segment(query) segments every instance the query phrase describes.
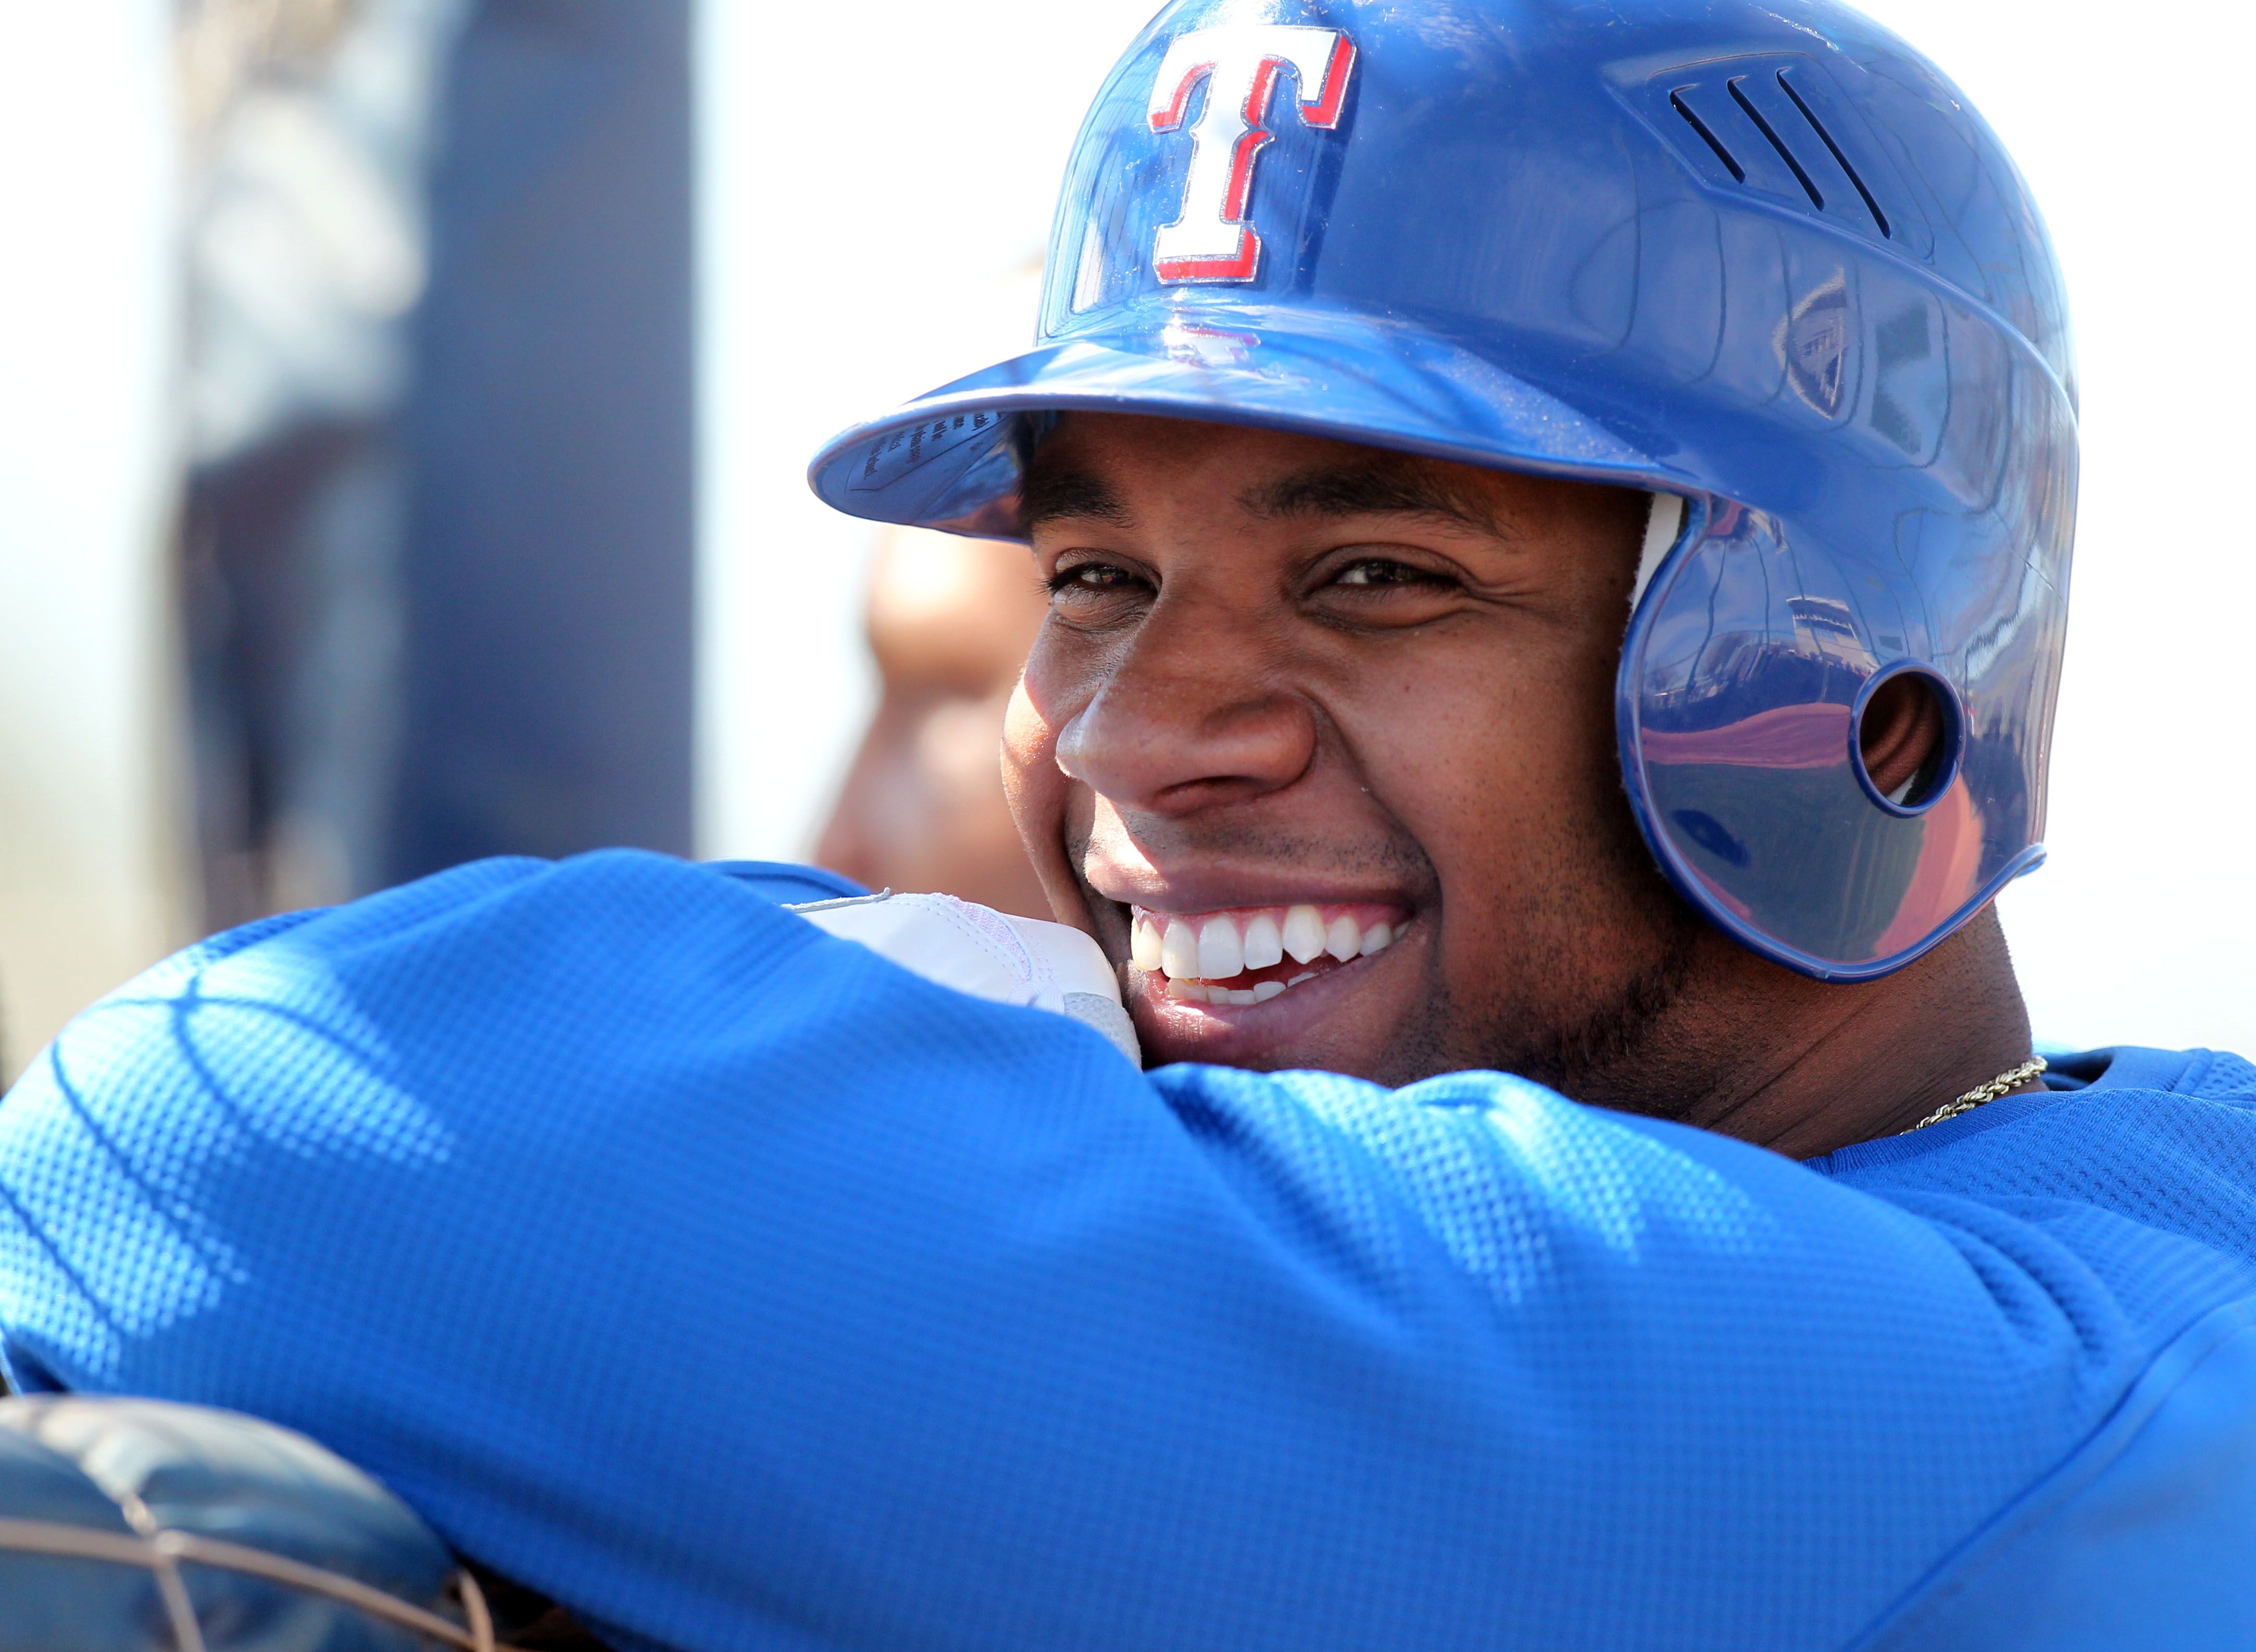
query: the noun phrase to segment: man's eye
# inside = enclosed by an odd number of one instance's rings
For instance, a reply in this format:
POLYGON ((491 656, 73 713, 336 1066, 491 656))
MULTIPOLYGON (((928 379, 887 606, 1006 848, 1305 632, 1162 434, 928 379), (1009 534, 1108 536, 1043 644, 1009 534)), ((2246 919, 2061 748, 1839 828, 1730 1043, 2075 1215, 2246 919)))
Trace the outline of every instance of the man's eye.
POLYGON ((1335 582, 1346 585, 1373 586, 1428 585, 1442 582, 1436 575, 1426 570, 1388 559, 1367 559, 1349 565, 1336 576, 1335 582))
POLYGON ((1058 571, 1048 582, 1054 596, 1078 591, 1106 591, 1130 588, 1142 582, 1135 574, 1116 566, 1098 563, 1085 563, 1058 571))

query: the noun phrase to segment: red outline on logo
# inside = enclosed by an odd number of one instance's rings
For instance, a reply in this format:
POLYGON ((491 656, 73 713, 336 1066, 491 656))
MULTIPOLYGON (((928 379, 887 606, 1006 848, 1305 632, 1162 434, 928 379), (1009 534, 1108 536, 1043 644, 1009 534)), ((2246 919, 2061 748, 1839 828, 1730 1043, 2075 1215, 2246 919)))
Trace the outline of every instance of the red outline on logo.
POLYGON ((1188 67, 1174 94, 1172 102, 1167 109, 1152 113, 1148 118, 1153 132, 1166 132, 1179 126, 1183 118, 1192 90, 1202 77, 1210 74, 1217 64, 1210 60, 1188 67))
POLYGON ((1239 251, 1230 258, 1182 258, 1157 260, 1154 268, 1159 281, 1167 284, 1203 280, 1250 282, 1258 270, 1262 244, 1258 236, 1251 224, 1239 224, 1239 251))
POLYGON ((1279 72, 1285 66, 1280 59, 1266 58, 1258 66, 1241 113, 1249 129, 1235 145, 1232 170, 1221 215, 1224 223, 1243 221, 1249 193, 1253 165, 1260 150, 1273 139, 1273 134, 1265 128, 1279 72))
POLYGON ((1300 109, 1306 125, 1322 130, 1335 129, 1343 110, 1346 91, 1357 53, 1352 39, 1343 32, 1339 32, 1335 42, 1321 95, 1312 108, 1304 96, 1300 109))
MULTIPOLYGON (((1241 113, 1249 129, 1236 145, 1220 222, 1239 228, 1237 253, 1228 258, 1158 259, 1153 272, 1162 285, 1195 281, 1251 281, 1258 271, 1263 244, 1252 225, 1245 221, 1254 165, 1259 153, 1275 137, 1265 126, 1279 72, 1287 65, 1285 59, 1268 56, 1258 67, 1241 113)), ((1297 104, 1304 124, 1322 131, 1336 128, 1343 110, 1346 92, 1357 54, 1351 39, 1343 32, 1337 32, 1328 60, 1324 82, 1313 106, 1304 98, 1297 104)), ((1181 124, 1195 81, 1216 67, 1212 61, 1188 68, 1167 109, 1149 116, 1154 132, 1171 131, 1181 124)))
MULTIPOLYGON (((1163 284, 1197 280, 1249 281, 1257 272, 1263 244, 1251 225, 1244 222, 1254 162, 1274 135, 1265 128, 1279 72, 1284 66, 1282 59, 1265 58, 1257 67, 1241 112, 1249 129, 1235 145, 1230 175, 1220 216, 1223 222, 1238 227, 1238 248, 1231 258, 1160 259, 1155 264, 1155 274, 1163 284)), ((1178 93, 1178 108, 1188 101, 1186 94, 1178 93)))

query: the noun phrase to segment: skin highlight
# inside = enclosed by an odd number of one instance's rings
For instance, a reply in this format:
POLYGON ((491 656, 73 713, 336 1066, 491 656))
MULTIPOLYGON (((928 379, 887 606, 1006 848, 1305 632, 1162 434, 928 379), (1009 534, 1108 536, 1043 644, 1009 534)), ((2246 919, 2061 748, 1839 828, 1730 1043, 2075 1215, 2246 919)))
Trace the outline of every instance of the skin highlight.
MULTIPOLYGON (((1051 604, 1006 719, 1004 776, 1021 837, 1055 915, 1091 933, 1118 964, 1148 1060, 1330 1069, 1393 1085, 1466 1067, 1519 1071, 1580 1100, 1708 1126, 1801 1157, 1896 1131, 2027 1056, 2029 1032, 2000 931, 1988 912, 1915 964, 1877 983, 1820 984, 1758 958, 1710 928, 1668 887, 1639 837, 1621 787, 1613 727, 1613 682, 1647 501, 1639 492, 1463 466, 1296 434, 1132 415, 1073 414, 1061 420, 1029 470, 1022 505, 1051 604), (1131 908, 1182 914, 1300 901, 1372 904, 1402 914, 1396 942, 1260 1005, 1222 1007, 1170 1000, 1158 976, 1129 967, 1131 908)), ((1876 696, 1865 729, 1866 762, 1884 788, 1908 780, 1934 752, 1941 724, 1931 701, 1913 684, 1876 696)))

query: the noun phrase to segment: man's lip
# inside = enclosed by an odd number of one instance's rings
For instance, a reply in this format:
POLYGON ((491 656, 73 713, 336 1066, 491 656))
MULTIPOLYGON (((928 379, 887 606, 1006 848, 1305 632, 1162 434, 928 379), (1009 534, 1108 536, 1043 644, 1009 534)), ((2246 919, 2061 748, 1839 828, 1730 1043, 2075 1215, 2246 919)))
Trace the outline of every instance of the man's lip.
POLYGON ((1130 921, 1143 916, 1162 923, 1175 921, 1195 922, 1218 917, 1242 919, 1260 914, 1276 914, 1307 906, 1326 914, 1351 912, 1369 920, 1381 919, 1398 924, 1407 921, 1413 908, 1402 900, 1346 900, 1303 897, 1296 900, 1271 902, 1242 902, 1216 907, 1192 908, 1156 907, 1139 902, 1128 906, 1130 921))
POLYGON ((1409 931, 1409 916, 1395 906, 1296 903, 1289 907, 1243 907, 1196 914, 1172 914, 1134 908, 1130 935, 1129 978, 1162 978, 1148 996, 1159 1000, 1253 1007, 1389 948, 1409 931))
POLYGON ((1273 1065, 1280 1050, 1294 1048, 1336 1027, 1336 1017, 1372 980, 1372 971, 1400 967, 1389 960, 1403 956, 1391 950, 1352 959, 1273 998, 1250 1005, 1186 1002, 1169 997, 1164 975, 1132 969, 1127 970, 1127 1002, 1142 1032, 1147 1055, 1162 1061, 1199 1061, 1251 1066, 1273 1065))
POLYGON ((1088 886, 1091 893, 1122 908, 1160 914, 1187 916, 1223 911, 1287 907, 1297 904, 1389 907, 1406 915, 1418 904, 1397 886, 1378 886, 1294 879, 1282 874, 1274 879, 1187 874, 1117 883, 1110 888, 1092 880, 1088 886))

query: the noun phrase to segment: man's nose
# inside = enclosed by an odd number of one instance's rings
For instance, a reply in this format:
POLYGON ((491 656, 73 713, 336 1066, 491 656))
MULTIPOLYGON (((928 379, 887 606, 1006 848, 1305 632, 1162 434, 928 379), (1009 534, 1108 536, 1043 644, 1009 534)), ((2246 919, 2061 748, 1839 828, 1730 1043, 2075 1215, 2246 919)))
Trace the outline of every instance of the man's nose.
POLYGON ((1123 809, 1174 815, 1248 800, 1291 786, 1309 768, 1317 749, 1316 712, 1277 669, 1275 650, 1243 629, 1162 604, 1149 615, 1101 680, 1091 700, 1060 732, 1056 750, 1060 769, 1123 809))

